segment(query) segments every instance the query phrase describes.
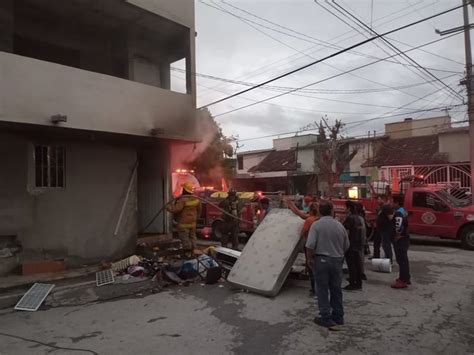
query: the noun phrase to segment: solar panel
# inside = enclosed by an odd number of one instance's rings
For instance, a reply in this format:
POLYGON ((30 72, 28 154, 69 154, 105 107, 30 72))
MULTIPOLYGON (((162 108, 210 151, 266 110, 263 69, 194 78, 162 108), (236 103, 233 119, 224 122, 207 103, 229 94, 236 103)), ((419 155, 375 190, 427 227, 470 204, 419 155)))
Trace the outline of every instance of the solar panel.
POLYGON ((100 271, 96 273, 96 285, 99 287, 105 285, 110 284, 115 282, 114 275, 114 273, 112 269, 108 269, 106 270, 100 271))
POLYGON ((37 311, 40 306, 51 291, 55 285, 49 284, 35 283, 23 296, 14 308, 15 310, 32 311, 37 311))

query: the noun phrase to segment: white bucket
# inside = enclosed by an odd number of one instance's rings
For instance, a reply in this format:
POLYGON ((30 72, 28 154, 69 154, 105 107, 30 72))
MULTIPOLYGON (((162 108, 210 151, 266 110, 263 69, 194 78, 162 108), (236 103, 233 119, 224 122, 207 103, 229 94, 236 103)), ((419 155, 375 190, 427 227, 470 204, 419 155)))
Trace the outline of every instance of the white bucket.
POLYGON ((392 269, 390 259, 372 259, 372 267, 374 271, 382 272, 387 273, 391 273, 392 269))

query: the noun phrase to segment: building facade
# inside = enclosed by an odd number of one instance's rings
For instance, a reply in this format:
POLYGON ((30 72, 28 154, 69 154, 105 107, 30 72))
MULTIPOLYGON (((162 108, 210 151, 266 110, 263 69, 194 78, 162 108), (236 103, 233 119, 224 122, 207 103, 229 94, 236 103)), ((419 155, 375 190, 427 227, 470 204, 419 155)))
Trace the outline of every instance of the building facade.
MULTIPOLYGON (((170 197, 170 147, 171 143, 195 140, 195 53, 194 1, 190 0, 127 0, 68 1, 2 0, 0 4, 0 154, 3 163, 0 172, 0 236, 16 236, 26 254, 69 258, 70 263, 124 256, 134 251, 136 237, 170 197), (171 66, 183 67, 185 72, 184 83, 173 83, 170 74, 171 66)), ((146 232, 165 233, 169 231, 167 219, 161 214, 146 232)))

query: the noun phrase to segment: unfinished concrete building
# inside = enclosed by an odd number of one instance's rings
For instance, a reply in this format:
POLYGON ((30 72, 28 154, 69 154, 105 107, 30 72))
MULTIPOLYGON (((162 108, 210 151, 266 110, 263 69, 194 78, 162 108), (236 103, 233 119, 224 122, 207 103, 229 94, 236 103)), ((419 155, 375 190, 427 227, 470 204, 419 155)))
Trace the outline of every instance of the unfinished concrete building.
MULTIPOLYGON (((68 257, 71 262, 82 262, 123 256, 133 251, 137 234, 163 206, 170 196, 170 144, 193 140, 195 117, 195 32, 193 0, 75 0, 62 1, 24 0, 1 0, 0 5, 0 158, 0 236, 18 238, 26 255, 47 255, 52 258, 68 257), (174 66, 180 68, 181 82, 174 83, 170 72, 174 66)), ((168 220, 161 214, 147 230, 153 233, 169 233, 168 220)))

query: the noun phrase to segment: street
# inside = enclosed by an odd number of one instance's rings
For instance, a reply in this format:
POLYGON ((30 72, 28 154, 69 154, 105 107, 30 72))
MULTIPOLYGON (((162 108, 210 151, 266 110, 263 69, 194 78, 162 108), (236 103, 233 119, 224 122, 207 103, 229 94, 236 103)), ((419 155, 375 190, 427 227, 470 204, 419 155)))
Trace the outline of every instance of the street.
POLYGON ((345 292, 344 297, 346 324, 342 332, 331 332, 312 323, 316 310, 315 301, 308 295, 308 285, 306 280, 289 279, 280 294, 272 299, 232 289, 226 284, 206 285, 195 283, 188 287, 172 286, 160 293, 152 294, 150 282, 125 285, 114 285, 96 288, 94 283, 88 282, 59 289, 51 294, 40 310, 32 313, 15 311, 10 307, 1 310, 0 339, 0 354, 88 353, 95 354, 159 353, 168 354, 255 354, 374 353, 461 354, 473 353, 474 345, 474 294, 473 253, 456 247, 430 242, 435 245, 418 244, 411 247, 410 253, 413 285, 408 290, 393 290, 388 286, 396 276, 397 267, 390 275, 370 271, 368 260, 366 264, 368 280, 362 292, 345 292))

